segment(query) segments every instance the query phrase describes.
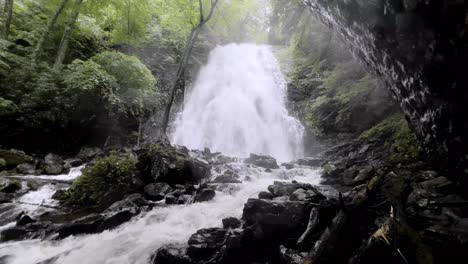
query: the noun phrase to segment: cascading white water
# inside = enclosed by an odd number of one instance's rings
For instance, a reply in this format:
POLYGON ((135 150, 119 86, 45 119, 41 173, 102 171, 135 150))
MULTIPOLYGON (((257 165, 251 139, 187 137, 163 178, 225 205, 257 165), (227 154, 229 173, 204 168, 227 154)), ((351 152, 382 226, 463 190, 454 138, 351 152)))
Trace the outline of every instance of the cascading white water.
MULTIPOLYGON (((310 168, 276 169, 271 172, 265 172, 263 168, 252 167, 242 163, 233 163, 229 165, 243 179, 248 176, 250 181, 239 184, 234 194, 218 192, 212 201, 207 202, 156 208, 149 212, 136 217, 129 222, 113 230, 105 231, 99 234, 74 236, 58 241, 50 240, 29 240, 14 242, 0 243, 0 263, 13 264, 32 264, 54 258, 52 262, 46 263, 63 264, 148 264, 152 255, 160 247, 166 244, 175 243, 186 244, 191 234, 195 233, 198 229, 212 227, 222 227, 222 218, 231 217, 241 217, 243 205, 249 197, 256 197, 259 192, 266 189, 275 180, 295 180, 314 184, 318 184, 319 180, 318 171, 310 168)), ((9 225, 4 228, 13 227, 9 225)))
POLYGON ((219 46, 211 52, 207 65, 203 67, 184 105, 183 111, 179 114, 174 125, 175 130, 172 136, 172 142, 193 149, 202 149, 207 147, 214 151, 218 151, 230 156, 247 157, 250 153, 270 155, 282 161, 288 161, 302 156, 302 151, 303 126, 294 118, 289 116, 285 105, 286 89, 286 83, 280 71, 279 66, 269 46, 260 46, 252 44, 231 44, 224 46, 219 46))

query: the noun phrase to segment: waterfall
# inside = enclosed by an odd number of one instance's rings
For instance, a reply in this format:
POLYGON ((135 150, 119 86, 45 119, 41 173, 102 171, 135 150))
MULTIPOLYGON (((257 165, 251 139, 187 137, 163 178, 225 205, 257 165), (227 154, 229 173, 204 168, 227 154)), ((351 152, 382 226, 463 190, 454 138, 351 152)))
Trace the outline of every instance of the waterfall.
POLYGON ((184 105, 183 111, 179 113, 173 126, 172 143, 180 145, 184 145, 192 149, 202 149, 207 147, 214 151, 218 151, 230 156, 247 157, 250 153, 270 155, 282 161, 292 160, 303 155, 303 127, 297 120, 289 115, 286 108, 286 84, 270 46, 249 44, 230 44, 223 46, 219 46, 212 51, 209 57, 208 64, 202 68, 184 105))

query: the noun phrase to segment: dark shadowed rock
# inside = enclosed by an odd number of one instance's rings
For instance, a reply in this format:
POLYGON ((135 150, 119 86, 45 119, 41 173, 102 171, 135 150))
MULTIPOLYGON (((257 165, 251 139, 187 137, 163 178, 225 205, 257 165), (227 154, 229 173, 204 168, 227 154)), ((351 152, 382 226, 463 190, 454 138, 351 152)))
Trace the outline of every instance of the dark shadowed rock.
POLYGON ((301 264, 303 263, 306 256, 307 256, 308 252, 301 252, 291 249, 289 249, 283 246, 280 246, 280 251, 281 255, 280 255, 282 263, 285 264, 301 264))
POLYGON ((86 162, 89 161, 90 161, 96 157, 104 155, 104 153, 101 148, 95 147, 86 147, 86 146, 81 148, 77 156, 77 158, 78 158, 86 162))
POLYGON ((167 183, 157 182, 159 183, 153 183, 149 184, 144 187, 144 193, 147 198, 154 201, 158 201, 164 199, 165 195, 169 193, 172 189, 167 183))
POLYGON ((36 166, 34 164, 25 163, 18 165, 16 168, 17 172, 23 174, 35 174, 36 168, 36 166))
POLYGON ((23 151, 12 149, 8 150, 4 149, 0 149, 0 158, 4 160, 5 161, 5 165, 4 166, 8 168, 13 168, 17 166, 18 165, 26 163, 32 163, 34 159, 30 156, 26 155, 23 151))
POLYGON ((245 159, 244 162, 244 163, 249 164, 256 165, 254 166, 262 167, 266 169, 275 169, 279 168, 279 167, 276 161, 277 160, 270 156, 264 156, 252 154, 250 154, 249 158, 245 159))
POLYGON ((142 173, 142 176, 148 181, 164 182, 171 185, 191 183, 192 184, 197 184, 208 180, 210 175, 210 166, 205 162, 193 158, 179 151, 172 147, 161 144, 152 144, 138 151, 138 167, 142 173))
POLYGON ((74 222, 63 225, 58 228, 58 238, 62 239, 63 238, 73 235, 85 234, 89 234, 96 233, 96 231, 100 225, 104 220, 104 216, 93 214, 95 215, 90 215, 83 218, 79 219, 74 222))
POLYGON ((129 221, 136 213, 134 210, 130 209, 131 210, 125 210, 114 214, 110 216, 105 218, 99 226, 97 227, 96 232, 101 232, 105 230, 109 230, 114 228, 124 223, 129 221))
POLYGON ((66 190, 64 189, 60 189, 58 190, 52 195, 52 199, 58 200, 60 201, 64 201, 66 198, 66 190))
POLYGON ((134 193, 134 194, 129 195, 122 200, 114 203, 105 210, 106 213, 118 212, 124 210, 132 210, 137 211, 142 207, 147 206, 150 204, 142 195, 138 193, 134 193))
POLYGON ((11 193, 6 193, 0 192, 0 204, 3 203, 8 203, 12 202, 13 198, 14 200, 14 195, 10 194, 11 193))
POLYGON ((177 204, 177 200, 176 196, 172 195, 173 194, 170 194, 166 195, 165 199, 165 203, 168 204, 177 204))
POLYGON ((203 189, 197 194, 195 198, 195 202, 204 202, 212 200, 215 197, 216 193, 214 190, 210 189, 203 189))
POLYGON ((241 183, 241 182, 238 178, 233 175, 222 175, 217 177, 212 181, 215 183, 241 183))
POLYGON ((64 166, 66 169, 70 169, 70 168, 79 166, 83 164, 83 161, 81 159, 77 158, 72 158, 68 159, 65 159, 64 162, 64 166))
POLYGON ((259 193, 258 196, 259 199, 263 199, 272 200, 274 197, 272 193, 264 191, 263 191, 259 193))
POLYGON ((53 175, 58 175, 64 172, 64 167, 61 165, 47 165, 44 167, 44 171, 46 174, 53 175))
POLYGON ((300 193, 293 194, 299 189, 303 189, 305 196, 299 198, 306 199, 310 201, 320 200, 325 199, 325 196, 315 187, 309 184, 300 183, 296 182, 281 182, 275 181, 273 185, 268 186, 268 189, 274 197, 282 197, 286 196, 293 200, 302 200, 297 197, 300 193))
POLYGON ((243 214, 242 218, 245 222, 245 226, 255 225, 262 230, 260 232, 256 232, 256 240, 267 240, 271 239, 283 243, 295 243, 307 227, 309 213, 312 207, 309 203, 293 201, 275 201, 256 199, 249 199, 245 205, 243 210, 243 214))
POLYGON ((20 214, 16 223, 17 226, 24 226, 28 224, 36 222, 37 221, 33 219, 28 215, 23 213, 21 214, 20 214))
POLYGON ((198 261, 201 260, 207 260, 211 259, 214 255, 218 253, 223 245, 227 237, 227 230, 220 228, 210 228, 198 230, 195 234, 193 234, 190 238, 188 242, 189 246, 187 250, 187 255, 194 260, 198 261))
POLYGON ((320 167, 322 165, 323 161, 322 159, 316 158, 308 157, 306 158, 300 159, 296 161, 297 164, 305 166, 316 167, 320 167))
POLYGON ((223 226, 223 228, 227 229, 231 228, 233 229, 240 228, 242 224, 241 220, 240 220, 237 218, 233 217, 229 217, 222 220, 223 226))
POLYGON ((0 192, 5 193, 14 193, 21 189, 21 184, 19 182, 13 181, 8 181, 6 184, 1 187, 0 192))
POLYGON ((158 249, 158 250, 153 258, 151 263, 156 264, 191 264, 193 263, 190 259, 186 254, 187 250, 186 246, 182 245, 166 245, 158 249))

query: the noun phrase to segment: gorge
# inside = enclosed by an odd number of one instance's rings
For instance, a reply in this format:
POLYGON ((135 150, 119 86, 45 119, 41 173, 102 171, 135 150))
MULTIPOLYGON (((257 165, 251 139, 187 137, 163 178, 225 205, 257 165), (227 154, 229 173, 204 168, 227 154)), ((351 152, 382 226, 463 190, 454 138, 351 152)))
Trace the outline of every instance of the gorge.
POLYGON ((268 264, 465 263, 468 257, 467 132, 466 79, 468 8, 466 1, 378 0, 266 0, 244 1, 214 0, 86 0, 4 0, 0 36, 0 264, 109 263, 174 264, 268 264))

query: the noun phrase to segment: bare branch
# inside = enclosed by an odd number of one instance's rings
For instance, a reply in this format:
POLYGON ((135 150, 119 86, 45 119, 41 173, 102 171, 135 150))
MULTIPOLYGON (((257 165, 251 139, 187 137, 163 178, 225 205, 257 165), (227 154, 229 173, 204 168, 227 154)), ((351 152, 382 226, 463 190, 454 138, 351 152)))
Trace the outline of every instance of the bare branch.
POLYGON ((203 8, 203 4, 202 0, 199 0, 199 6, 200 18, 200 22, 199 22, 200 24, 203 23, 204 19, 203 8))

